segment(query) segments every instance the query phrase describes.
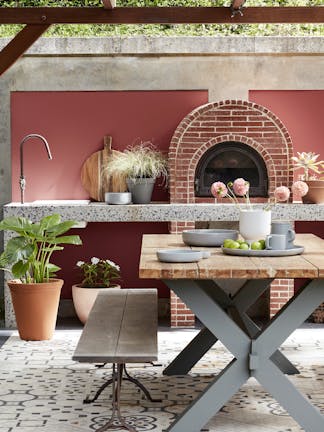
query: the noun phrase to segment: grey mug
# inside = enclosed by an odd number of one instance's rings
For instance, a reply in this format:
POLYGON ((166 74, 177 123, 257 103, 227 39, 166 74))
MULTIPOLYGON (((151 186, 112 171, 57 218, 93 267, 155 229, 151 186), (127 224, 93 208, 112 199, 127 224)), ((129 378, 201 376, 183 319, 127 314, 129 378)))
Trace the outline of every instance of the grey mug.
POLYGON ((290 249, 294 247, 295 233, 295 232, 292 228, 291 223, 288 221, 273 221, 271 225, 271 234, 284 234, 286 237, 286 249, 290 249))

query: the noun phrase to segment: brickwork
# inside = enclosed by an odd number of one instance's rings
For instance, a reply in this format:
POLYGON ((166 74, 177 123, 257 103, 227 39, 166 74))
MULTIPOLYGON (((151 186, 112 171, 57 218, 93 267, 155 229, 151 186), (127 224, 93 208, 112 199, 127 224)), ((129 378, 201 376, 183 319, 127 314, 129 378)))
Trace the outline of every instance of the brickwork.
MULTIPOLYGON (((292 141, 286 128, 278 118, 270 111, 264 107, 248 101, 234 100, 226 100, 221 102, 209 103, 197 108, 186 116, 180 123, 175 132, 170 143, 169 155, 170 183, 169 181, 170 199, 171 203, 189 203, 214 202, 214 198, 207 198, 195 197, 195 191, 194 184, 197 165, 204 153, 211 148, 225 142, 236 141, 251 147, 261 155, 266 165, 269 183, 268 191, 270 196, 276 187, 282 185, 291 187, 293 180, 293 173, 291 163, 291 158, 293 154, 292 141)), ((270 314, 274 314, 286 303, 293 293, 293 286, 290 281, 278 280, 271 285, 270 304, 270 314)), ((171 326, 185 326, 194 324, 194 316, 173 293, 171 299, 171 326)), ((194 229, 194 222, 171 222, 170 227, 170 232, 179 233, 186 229, 194 229)), ((251 202, 264 202, 263 198, 252 198, 251 202)))

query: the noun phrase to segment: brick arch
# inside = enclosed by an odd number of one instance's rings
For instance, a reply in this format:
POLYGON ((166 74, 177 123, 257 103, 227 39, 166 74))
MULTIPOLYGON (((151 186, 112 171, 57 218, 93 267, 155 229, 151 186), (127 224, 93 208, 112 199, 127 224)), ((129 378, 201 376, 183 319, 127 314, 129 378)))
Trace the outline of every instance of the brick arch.
MULTIPOLYGON (((283 184, 291 187, 293 179, 293 174, 290 161, 293 154, 292 143, 289 133, 277 116, 265 107, 248 101, 236 100, 227 100, 205 104, 195 109, 182 120, 175 131, 171 141, 169 151, 170 185, 170 202, 182 202, 187 203, 196 202, 203 202, 194 198, 194 182, 195 168, 202 154, 213 145, 226 141, 237 141, 249 145, 259 152, 265 162, 268 171, 269 181, 269 192, 271 193, 276 186, 283 184)), ((205 201, 209 201, 208 197, 205 201)))

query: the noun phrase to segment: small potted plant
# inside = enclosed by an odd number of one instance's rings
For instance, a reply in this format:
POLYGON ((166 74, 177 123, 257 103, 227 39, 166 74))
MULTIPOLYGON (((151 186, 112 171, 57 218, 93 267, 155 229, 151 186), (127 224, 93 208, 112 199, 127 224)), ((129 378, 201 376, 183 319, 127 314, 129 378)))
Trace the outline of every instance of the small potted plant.
POLYGON ((146 141, 127 148, 125 151, 120 153, 110 160, 106 168, 106 174, 109 179, 112 176, 119 178, 121 182, 126 182, 129 191, 132 195, 132 201, 136 204, 145 204, 150 202, 155 182, 158 177, 162 177, 165 185, 168 177, 167 159, 150 141, 146 141))
POLYGON ((308 186, 308 190, 307 194, 303 198, 303 202, 306 203, 320 204, 324 203, 324 176, 323 178, 324 161, 322 160, 318 161, 319 154, 315 154, 314 152, 297 152, 297 156, 291 158, 294 163, 294 170, 303 170, 303 174, 300 176, 300 179, 306 182, 308 186))
POLYGON ((120 286, 113 281, 120 280, 120 267, 112 261, 108 259, 100 259, 96 257, 92 257, 90 262, 78 261, 76 265, 81 271, 83 279, 81 283, 72 286, 72 297, 76 313, 80 321, 84 324, 87 320, 88 316, 97 296, 100 291, 109 288, 120 288, 120 286))
POLYGON ((60 214, 54 214, 43 218, 38 222, 34 223, 23 217, 8 217, 0 222, 0 231, 8 231, 19 234, 9 239, 3 252, 0 257, 0 269, 10 271, 15 279, 8 282, 20 337, 24 340, 44 340, 52 338, 55 327, 60 296, 63 280, 55 278, 55 274, 60 268, 50 262, 53 251, 64 250, 63 244, 70 244, 79 245, 83 243, 78 235, 64 235, 77 221, 61 221, 60 214))

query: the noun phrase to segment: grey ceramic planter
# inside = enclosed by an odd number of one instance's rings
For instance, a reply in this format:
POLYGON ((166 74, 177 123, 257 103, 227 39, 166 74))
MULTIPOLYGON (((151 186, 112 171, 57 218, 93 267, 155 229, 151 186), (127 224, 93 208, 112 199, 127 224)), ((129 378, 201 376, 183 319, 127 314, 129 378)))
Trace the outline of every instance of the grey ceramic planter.
POLYGON ((146 204, 150 203, 155 182, 155 178, 127 178, 127 184, 129 192, 131 192, 132 196, 132 202, 135 204, 146 204))

